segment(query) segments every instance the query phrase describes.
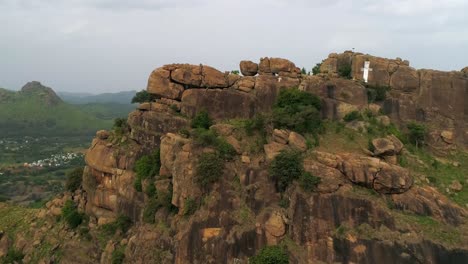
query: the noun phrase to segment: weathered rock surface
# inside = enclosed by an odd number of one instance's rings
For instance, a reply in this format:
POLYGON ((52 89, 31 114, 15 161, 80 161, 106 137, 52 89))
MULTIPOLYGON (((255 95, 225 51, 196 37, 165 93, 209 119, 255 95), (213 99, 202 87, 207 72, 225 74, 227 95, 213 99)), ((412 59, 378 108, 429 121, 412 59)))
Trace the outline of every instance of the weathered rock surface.
POLYGON ((468 79, 466 75, 466 68, 459 72, 445 72, 425 69, 417 70, 409 66, 409 63, 400 59, 389 59, 350 52, 338 54, 332 54, 322 63, 321 71, 337 73, 339 68, 350 64, 352 71, 352 78, 363 82, 363 74, 361 70, 365 61, 370 61, 369 84, 375 86, 387 86, 391 87, 390 95, 383 105, 383 111, 391 117, 395 123, 406 123, 410 121, 427 122, 433 128, 445 129, 449 128, 454 131, 454 141, 465 147, 468 146, 468 139, 465 132, 468 120, 464 113, 468 110, 466 103, 468 99, 466 91, 468 87, 468 79))
POLYGON ((254 76, 257 74, 258 70, 258 64, 255 63, 251 61, 241 61, 240 64, 240 69, 241 73, 245 76, 254 76))
POLYGON ((387 194, 398 193, 403 193, 409 189, 413 184, 413 180, 408 171, 401 167, 387 163, 379 159, 351 154, 342 154, 336 155, 328 153, 316 152, 315 153, 319 162, 327 166, 340 170, 348 179, 354 183, 372 188, 378 192, 387 194))
MULTIPOLYGON (((259 64, 243 60, 239 65, 243 76, 225 73, 205 65, 171 64, 154 70, 149 77, 147 90, 157 98, 141 105, 128 116, 128 126, 120 136, 113 133, 98 132, 87 154, 82 194, 70 196, 90 217, 90 227, 112 222, 121 214, 128 216, 136 223, 122 241, 110 241, 106 250, 96 258, 106 263, 118 245, 125 245, 126 260, 138 263, 243 263, 265 246, 286 242, 296 249, 289 252, 291 263, 438 263, 467 260, 468 256, 466 245, 449 245, 435 238, 428 239, 413 223, 402 225, 401 213, 431 217, 439 224, 465 228, 466 210, 455 204, 431 187, 413 185, 413 177, 408 169, 396 165, 396 156, 402 152, 403 144, 393 136, 373 140, 375 152, 365 155, 354 153, 334 153, 308 150, 305 137, 293 131, 268 128, 266 142, 260 150, 247 145, 250 139, 237 125, 220 124, 222 120, 249 118, 270 111, 280 91, 294 87, 317 95, 323 100, 322 116, 332 119, 341 119, 347 112, 369 108, 376 116, 384 112, 390 116, 377 116, 378 121, 390 126, 389 118, 401 125, 413 120, 429 123, 439 144, 458 146, 468 133, 464 132, 466 125, 466 77, 460 72, 448 73, 414 69, 401 59, 390 60, 351 52, 330 55, 321 66, 322 75, 301 77, 300 70, 289 60, 277 58, 261 58, 259 64), (190 118, 205 109, 216 123, 209 128, 235 148, 236 154, 232 160, 224 160, 222 176, 210 186, 200 186, 196 180, 196 168, 201 154, 216 151, 215 146, 199 146, 183 129, 190 130, 190 118), (321 179, 315 190, 310 193, 303 189, 300 181, 294 181, 283 194, 278 193, 269 174, 269 164, 282 150, 299 149, 304 156, 304 170, 321 179), (149 203, 149 196, 134 189, 134 163, 141 155, 151 153, 159 146, 161 166, 158 177, 142 182, 145 187, 154 184, 158 195, 171 195, 170 203, 178 213, 171 213, 167 207, 161 206, 154 215, 155 225, 142 223, 143 211, 149 203), (371 61, 370 85, 393 86, 385 102, 368 105, 367 91, 362 82, 362 66, 367 59, 371 61), (338 78, 336 73, 342 65, 351 65, 353 80, 338 78), (361 234, 362 227, 372 232, 361 234), (190 207, 195 207, 194 212, 186 213, 190 207)), ((59 215, 64 202, 63 198, 48 205, 45 215, 59 215)), ((26 239, 19 239, 19 245, 25 247, 26 239)), ((368 128, 365 123, 355 129, 368 128)), ((461 188, 454 185, 451 192, 461 188)))

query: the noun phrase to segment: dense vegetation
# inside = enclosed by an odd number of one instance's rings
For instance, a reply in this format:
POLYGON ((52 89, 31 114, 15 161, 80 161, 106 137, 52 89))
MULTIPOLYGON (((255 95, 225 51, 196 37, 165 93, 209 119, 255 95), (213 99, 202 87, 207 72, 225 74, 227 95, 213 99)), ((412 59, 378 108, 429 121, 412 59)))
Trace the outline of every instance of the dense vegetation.
POLYGON ((320 112, 321 106, 321 100, 316 96, 307 92, 301 91, 296 88, 288 89, 281 90, 273 109, 273 122, 275 127, 280 128, 286 128, 301 133, 317 132, 320 128, 321 124, 321 116, 320 112))
POLYGON ((71 200, 67 200, 64 205, 62 209, 62 211, 61 218, 67 223, 70 228, 74 229, 80 225, 84 220, 85 215, 82 213, 78 212, 76 205, 71 200))
POLYGON ((81 187, 82 181, 83 172, 83 168, 81 167, 79 168, 77 168, 66 174, 67 179, 66 181, 65 188, 69 191, 73 192, 81 187))
POLYGON ((277 155, 271 163, 269 171, 271 176, 275 183, 277 190, 283 193, 291 183, 295 180, 300 180, 302 186, 305 190, 309 191, 313 191, 318 183, 320 182, 320 178, 314 176, 309 173, 304 171, 301 153, 296 151, 283 151, 277 155))
POLYGON ((149 93, 145 90, 140 90, 142 91, 137 92, 133 98, 132 98, 131 102, 134 103, 138 103, 151 102, 155 100, 156 98, 155 96, 149 93))
POLYGON ((213 123, 213 122, 209 116, 208 112, 204 110, 202 110, 192 119, 191 126, 192 128, 196 128, 209 129, 209 128, 213 123))
POLYGON ((143 156, 136 161, 134 169, 136 173, 136 178, 134 184, 135 190, 142 192, 142 180, 149 178, 153 178, 155 176, 159 174, 161 164, 160 157, 160 150, 158 147, 152 154, 143 156))
POLYGON ((366 87, 367 92, 368 100, 369 103, 380 102, 384 101, 386 99, 386 95, 387 93, 390 89, 390 87, 386 86, 375 85, 375 86, 367 84, 366 87))
POLYGON ((261 252, 259 252, 256 256, 250 258, 249 263, 254 264, 288 264, 289 262, 289 258, 288 254, 284 248, 280 246, 268 246, 259 251, 261 252))

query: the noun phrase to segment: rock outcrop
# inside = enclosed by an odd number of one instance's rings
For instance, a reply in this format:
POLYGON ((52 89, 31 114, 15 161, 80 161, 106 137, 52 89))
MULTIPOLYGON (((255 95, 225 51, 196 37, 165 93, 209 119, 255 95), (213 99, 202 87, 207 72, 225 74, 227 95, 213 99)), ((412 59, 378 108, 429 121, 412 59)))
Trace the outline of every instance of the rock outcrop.
MULTIPOLYGON (((439 133, 444 129, 453 132, 455 141, 466 148, 468 144, 467 124, 468 118, 465 114, 468 110, 468 105, 464 102, 468 101, 468 80, 466 68, 459 72, 455 71, 447 72, 423 69, 419 70, 410 67, 409 62, 399 59, 388 59, 349 51, 340 54, 332 53, 323 62, 320 69, 323 73, 337 74, 342 67, 351 67, 351 77, 355 80, 363 82, 363 74, 362 69, 365 61, 369 61, 371 70, 369 73, 368 84, 372 86, 385 86, 390 87, 390 95, 383 104, 383 111, 391 117, 394 122, 402 124, 412 121, 424 122, 433 130, 439 133)), ((435 148, 443 148, 444 144, 440 142, 431 142, 435 148)))
MULTIPOLYGON (((294 87, 319 96, 323 104, 321 111, 324 118, 340 120, 350 112, 367 109, 375 115, 383 111, 395 122, 401 125, 413 120, 428 122, 436 132, 441 144, 464 147, 466 118, 463 114, 467 107, 459 98, 466 98, 467 80, 461 72, 447 73, 412 69, 407 61, 385 59, 349 52, 332 54, 321 65, 322 74, 304 77, 293 62, 278 58, 261 58, 258 64, 247 60, 240 63, 241 76, 203 65, 171 64, 155 69, 149 77, 147 91, 156 97, 152 102, 143 103, 129 115, 127 123, 120 133, 99 131, 86 154, 86 169, 83 177, 84 197, 79 203, 97 226, 111 222, 121 215, 129 216, 135 225, 122 241, 110 241, 100 258, 104 264, 117 248, 125 245, 125 256, 139 263, 245 263, 264 246, 282 244, 287 246, 291 263, 349 262, 364 263, 438 263, 452 260, 463 261, 468 259, 468 250, 464 244, 455 245, 445 240, 427 236, 426 229, 408 217, 428 217, 444 228, 465 227, 466 211, 430 187, 419 185, 412 170, 397 165, 396 157, 402 154, 404 146, 394 135, 372 140, 373 152, 356 153, 310 150, 309 136, 288 130, 266 127, 263 135, 249 134, 237 123, 238 119, 247 119, 270 112, 280 91, 294 87), (303 170, 320 179, 313 192, 307 192, 299 181, 293 181, 284 193, 278 193, 270 176, 269 163, 283 150, 298 150, 303 156, 303 170), (201 155, 218 151, 219 144, 232 145, 231 158, 223 157, 222 175, 211 185, 201 186, 196 176, 201 155), (135 163, 142 156, 152 153, 156 149, 160 150, 160 166, 158 176, 142 181, 143 190, 137 191, 134 184, 136 178, 135 163), (365 60, 370 60, 372 69, 368 84, 391 86, 392 90, 385 102, 369 105, 366 86, 362 81, 360 69, 365 60), (203 110, 214 120, 208 140, 212 143, 201 144, 196 129, 190 128, 191 119, 203 110), (168 204, 154 208, 154 198, 145 190, 155 185, 155 194, 166 197, 168 204), (342 65, 350 65, 353 80, 340 78, 337 73, 342 65), (155 225, 144 224, 142 220, 149 208, 156 210, 149 218, 155 225)), ((375 119, 385 126, 391 125, 388 117, 380 116, 375 119)), ((60 204, 50 204, 51 214, 59 214, 60 204)), ((460 242, 466 238, 463 232, 460 242)))

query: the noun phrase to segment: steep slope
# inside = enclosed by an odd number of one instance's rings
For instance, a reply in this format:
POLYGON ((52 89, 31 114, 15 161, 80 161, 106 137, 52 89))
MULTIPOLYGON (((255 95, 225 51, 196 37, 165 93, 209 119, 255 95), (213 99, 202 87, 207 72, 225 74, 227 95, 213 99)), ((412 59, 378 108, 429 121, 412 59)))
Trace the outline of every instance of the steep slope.
POLYGON ((32 136, 39 135, 43 135, 47 136, 52 135, 70 136, 75 135, 87 135, 91 134, 98 129, 109 128, 111 125, 111 121, 102 120, 87 114, 78 107, 64 103, 55 93, 52 89, 44 86, 38 82, 30 82, 23 87, 19 92, 14 92, 2 89, 0 92, 0 134, 3 136, 16 136, 27 135, 32 136))

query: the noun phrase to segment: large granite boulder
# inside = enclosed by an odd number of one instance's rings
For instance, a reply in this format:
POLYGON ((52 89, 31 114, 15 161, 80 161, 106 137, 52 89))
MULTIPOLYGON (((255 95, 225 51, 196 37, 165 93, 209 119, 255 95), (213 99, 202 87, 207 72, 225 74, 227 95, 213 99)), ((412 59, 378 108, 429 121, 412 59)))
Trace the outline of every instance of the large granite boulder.
POLYGON ((245 76, 254 76, 257 74, 258 70, 258 64, 251 61, 241 61, 240 64, 240 69, 241 73, 245 76))

